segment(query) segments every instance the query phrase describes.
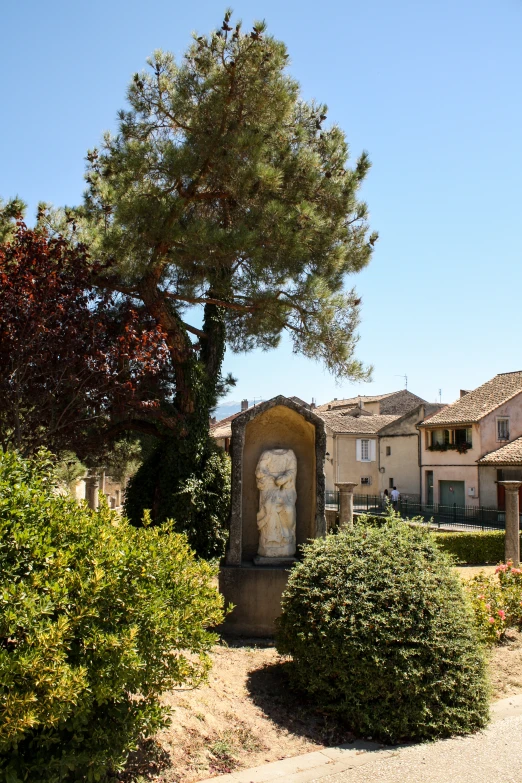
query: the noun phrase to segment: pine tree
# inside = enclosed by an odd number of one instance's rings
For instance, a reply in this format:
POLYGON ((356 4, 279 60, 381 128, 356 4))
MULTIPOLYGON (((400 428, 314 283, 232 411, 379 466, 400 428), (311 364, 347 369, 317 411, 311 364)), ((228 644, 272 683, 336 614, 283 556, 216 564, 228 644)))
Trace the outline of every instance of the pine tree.
POLYGON ((68 218, 82 224, 94 257, 112 260, 111 271, 99 283, 138 301, 165 331, 176 388, 168 424, 157 428, 164 450, 135 477, 136 506, 152 506, 158 519, 172 512, 172 499, 190 477, 198 476, 208 457, 208 415, 232 379, 221 374, 226 344, 234 351, 276 348, 284 331, 290 335, 295 351, 323 363, 336 377, 354 380, 367 377, 368 371, 354 356, 360 299, 354 290, 344 291, 345 278, 368 264, 377 235, 369 233, 366 204, 358 199, 358 191, 371 164, 365 152, 350 169, 347 140, 338 125, 325 126, 327 106, 302 100, 297 82, 289 75, 286 45, 267 35, 264 22, 245 33, 240 22, 233 26, 229 10, 220 29, 207 36, 196 36, 179 65, 171 54, 158 51, 148 60, 149 70, 135 75, 128 90, 129 110, 120 112, 118 134, 105 136, 102 148, 89 151, 85 205, 68 218))

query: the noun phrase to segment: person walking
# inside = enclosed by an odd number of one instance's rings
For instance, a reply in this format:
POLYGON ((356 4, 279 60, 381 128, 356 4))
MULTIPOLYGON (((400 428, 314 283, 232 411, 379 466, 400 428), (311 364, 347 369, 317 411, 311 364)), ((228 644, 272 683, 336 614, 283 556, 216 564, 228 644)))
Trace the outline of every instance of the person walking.
POLYGON ((389 509, 390 499, 388 489, 386 488, 384 489, 383 498, 383 510, 388 513, 389 509))
POLYGON ((398 510, 398 505, 400 497, 400 493, 398 491, 396 486, 394 486, 391 492, 391 499, 393 510, 396 511, 398 510))

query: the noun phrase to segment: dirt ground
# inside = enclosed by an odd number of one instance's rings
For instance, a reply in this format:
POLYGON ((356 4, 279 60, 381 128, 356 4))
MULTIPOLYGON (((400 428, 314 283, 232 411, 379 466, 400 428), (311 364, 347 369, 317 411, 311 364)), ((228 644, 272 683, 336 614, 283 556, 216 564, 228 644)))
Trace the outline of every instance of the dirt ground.
POLYGON ((462 566, 457 566, 456 569, 459 573, 464 579, 469 579, 477 575, 482 572, 489 576, 494 574, 497 566, 495 565, 466 565, 462 566))
MULTIPOLYGON (((153 781, 157 783, 192 783, 238 769, 257 766, 264 763, 294 756, 353 739, 349 731, 327 716, 317 711, 302 695, 298 696, 289 689, 285 672, 285 663, 272 645, 260 646, 243 641, 241 646, 218 645, 212 651, 213 665, 207 684, 194 690, 180 688, 165 695, 164 700, 173 710, 171 726, 148 743, 146 756, 138 754, 120 780, 130 783, 153 781)), ((522 692, 522 633, 511 631, 504 643, 493 649, 490 665, 493 701, 522 692)), ((474 567, 459 569, 466 578, 484 569, 474 567)))
POLYGON ((506 633, 506 638, 503 643, 493 649, 490 667, 490 674, 493 691, 492 698, 496 700, 522 693, 522 632, 511 630, 506 633))
POLYGON ((272 646, 249 646, 244 644, 240 647, 216 646, 212 652, 213 666, 207 684, 196 690, 178 689, 165 695, 164 701, 173 708, 172 725, 157 736, 155 746, 156 763, 144 774, 139 757, 135 766, 122 778, 127 782, 153 780, 159 783, 191 783, 234 770, 294 756, 337 743, 350 741, 354 735, 336 725, 329 717, 319 713, 301 697, 297 697, 287 686, 283 660, 272 646))

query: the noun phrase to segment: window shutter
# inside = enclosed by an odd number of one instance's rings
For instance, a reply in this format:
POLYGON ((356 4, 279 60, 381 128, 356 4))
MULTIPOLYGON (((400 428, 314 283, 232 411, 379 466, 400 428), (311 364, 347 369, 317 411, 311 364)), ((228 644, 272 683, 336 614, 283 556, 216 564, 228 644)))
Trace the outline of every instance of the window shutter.
POLYGON ((362 457, 361 444, 361 439, 357 439, 356 442, 356 461, 361 461, 362 457))
POLYGON ((369 453, 369 457, 370 461, 375 461, 376 459, 376 440, 372 440, 368 442, 370 446, 369 453))

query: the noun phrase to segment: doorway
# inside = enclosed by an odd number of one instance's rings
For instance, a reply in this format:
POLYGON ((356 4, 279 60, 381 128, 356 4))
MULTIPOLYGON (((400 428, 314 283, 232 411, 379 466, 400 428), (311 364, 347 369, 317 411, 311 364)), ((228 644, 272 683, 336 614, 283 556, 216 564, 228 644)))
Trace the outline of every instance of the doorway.
POLYGON ((451 481, 441 480, 439 483, 439 504, 449 506, 457 505, 458 506, 465 506, 465 481, 451 481))

